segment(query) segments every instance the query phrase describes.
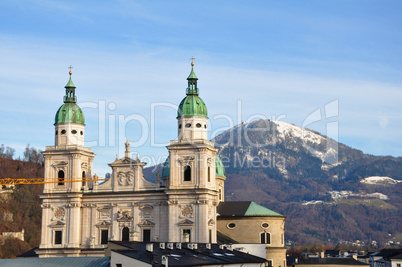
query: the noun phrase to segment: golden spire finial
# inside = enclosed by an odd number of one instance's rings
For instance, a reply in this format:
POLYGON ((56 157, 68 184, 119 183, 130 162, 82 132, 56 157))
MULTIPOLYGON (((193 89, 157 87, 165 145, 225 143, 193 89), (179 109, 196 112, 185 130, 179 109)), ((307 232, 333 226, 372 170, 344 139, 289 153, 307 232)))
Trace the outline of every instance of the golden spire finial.
POLYGON ((67 67, 70 69, 69 73, 70 77, 72 75, 72 71, 70 70, 73 68, 70 64, 70 67, 67 67))
POLYGON ((192 61, 196 58, 193 57, 189 59, 191 59, 192 60, 191 65, 192 66, 194 66, 194 62, 192 61))

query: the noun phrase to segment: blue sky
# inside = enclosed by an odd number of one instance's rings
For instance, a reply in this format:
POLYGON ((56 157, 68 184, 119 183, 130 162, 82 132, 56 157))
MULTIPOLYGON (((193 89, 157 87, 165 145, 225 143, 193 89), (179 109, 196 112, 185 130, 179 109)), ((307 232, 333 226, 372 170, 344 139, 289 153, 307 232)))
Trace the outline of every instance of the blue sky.
POLYGON ((237 124, 240 103, 244 119, 249 121, 259 117, 276 118, 301 126, 309 114, 336 100, 339 104, 338 116, 313 123, 307 126, 326 135, 326 123, 336 121, 339 126, 338 141, 371 154, 402 156, 402 11, 402 3, 397 1, 214 1, 27 1, 0 1, 0 122, 0 143, 13 147, 19 155, 27 144, 43 150, 45 146, 54 144, 54 115, 62 102, 64 87, 68 80, 68 66, 73 65, 73 80, 77 88, 78 104, 83 108, 86 118, 86 139, 97 156, 94 163, 95 171, 102 175, 110 169, 106 164, 113 161, 116 154, 123 155, 124 142, 127 137, 144 160, 152 157, 154 161, 167 155, 166 144, 176 138, 176 107, 184 97, 191 56, 195 57, 195 72, 199 79, 200 95, 208 106, 211 136, 229 127, 228 117, 237 124), (152 109, 156 119, 151 120, 152 109))

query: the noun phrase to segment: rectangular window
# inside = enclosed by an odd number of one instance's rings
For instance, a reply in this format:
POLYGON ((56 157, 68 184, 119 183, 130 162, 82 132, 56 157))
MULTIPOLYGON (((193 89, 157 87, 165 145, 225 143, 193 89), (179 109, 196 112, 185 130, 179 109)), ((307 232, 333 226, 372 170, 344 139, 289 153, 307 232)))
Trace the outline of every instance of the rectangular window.
POLYGON ((144 229, 143 232, 143 242, 150 242, 151 240, 151 230, 149 229, 144 229))
POLYGON ((108 230, 101 230, 101 244, 108 244, 108 230))
POLYGON ((55 231, 55 238, 54 243, 57 244, 61 245, 62 243, 62 231, 55 231))
POLYGON ((268 267, 272 267, 272 262, 273 261, 269 260, 266 262, 268 263, 268 267))
POLYGON ((262 233, 261 232, 260 237, 261 244, 270 244, 271 242, 271 238, 270 233, 262 233))
POLYGON ((213 230, 209 229, 209 243, 212 243, 212 231, 213 230))
POLYGON ((122 264, 117 263, 116 266, 117 267, 122 267, 122 264))

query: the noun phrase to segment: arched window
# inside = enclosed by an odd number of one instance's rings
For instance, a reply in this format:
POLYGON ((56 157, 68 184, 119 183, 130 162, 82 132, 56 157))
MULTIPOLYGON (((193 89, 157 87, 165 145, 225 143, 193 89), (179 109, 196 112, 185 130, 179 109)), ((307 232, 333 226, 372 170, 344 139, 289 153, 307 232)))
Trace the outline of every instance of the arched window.
POLYGON ((128 227, 124 227, 122 230, 122 241, 129 241, 129 229, 128 227))
POLYGON ((270 244, 271 242, 270 233, 264 233, 266 232, 260 234, 260 239, 262 244, 270 244))
POLYGON ((208 182, 212 181, 211 180, 211 176, 210 167, 208 167, 208 182))
POLYGON ((191 181, 191 167, 189 166, 185 166, 184 171, 184 181, 191 181))
POLYGON ((64 175, 64 171, 60 170, 58 173, 58 185, 64 185, 64 177, 65 179, 64 175))
POLYGON ((85 179, 86 175, 84 170, 82 173, 82 186, 83 188, 86 184, 86 183, 85 179))

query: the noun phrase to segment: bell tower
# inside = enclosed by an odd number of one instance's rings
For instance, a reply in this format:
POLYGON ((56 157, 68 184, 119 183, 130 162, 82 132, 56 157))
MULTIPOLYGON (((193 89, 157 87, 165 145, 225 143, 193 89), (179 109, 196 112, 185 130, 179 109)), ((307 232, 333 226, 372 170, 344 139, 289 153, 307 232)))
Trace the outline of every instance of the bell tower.
POLYGON ((216 153, 218 149, 214 147, 213 143, 207 140, 207 108, 204 102, 199 96, 198 79, 194 72, 194 64, 192 60, 190 74, 187 79, 188 85, 186 91, 186 95, 179 105, 177 116, 178 126, 178 140, 171 141, 170 145, 167 147, 169 151, 169 170, 163 169, 164 182, 167 188, 169 220, 169 242, 191 242, 216 243, 216 209, 218 192, 216 187, 215 166, 216 153))
POLYGON ((58 110, 55 117, 55 142, 54 146, 47 146, 43 153, 45 160, 45 171, 44 175, 45 181, 44 190, 41 196, 42 200, 42 231, 40 248, 38 254, 42 257, 56 256, 57 252, 54 248, 63 248, 66 254, 72 255, 77 255, 81 242, 80 237, 81 229, 81 210, 82 198, 84 190, 88 190, 88 185, 83 178, 92 176, 92 165, 95 155, 90 148, 84 147, 84 140, 85 120, 84 115, 81 109, 76 103, 77 99, 75 95, 75 86, 71 78, 72 73, 70 68, 69 76, 69 81, 65 87, 66 91, 64 98, 64 103, 58 110))

